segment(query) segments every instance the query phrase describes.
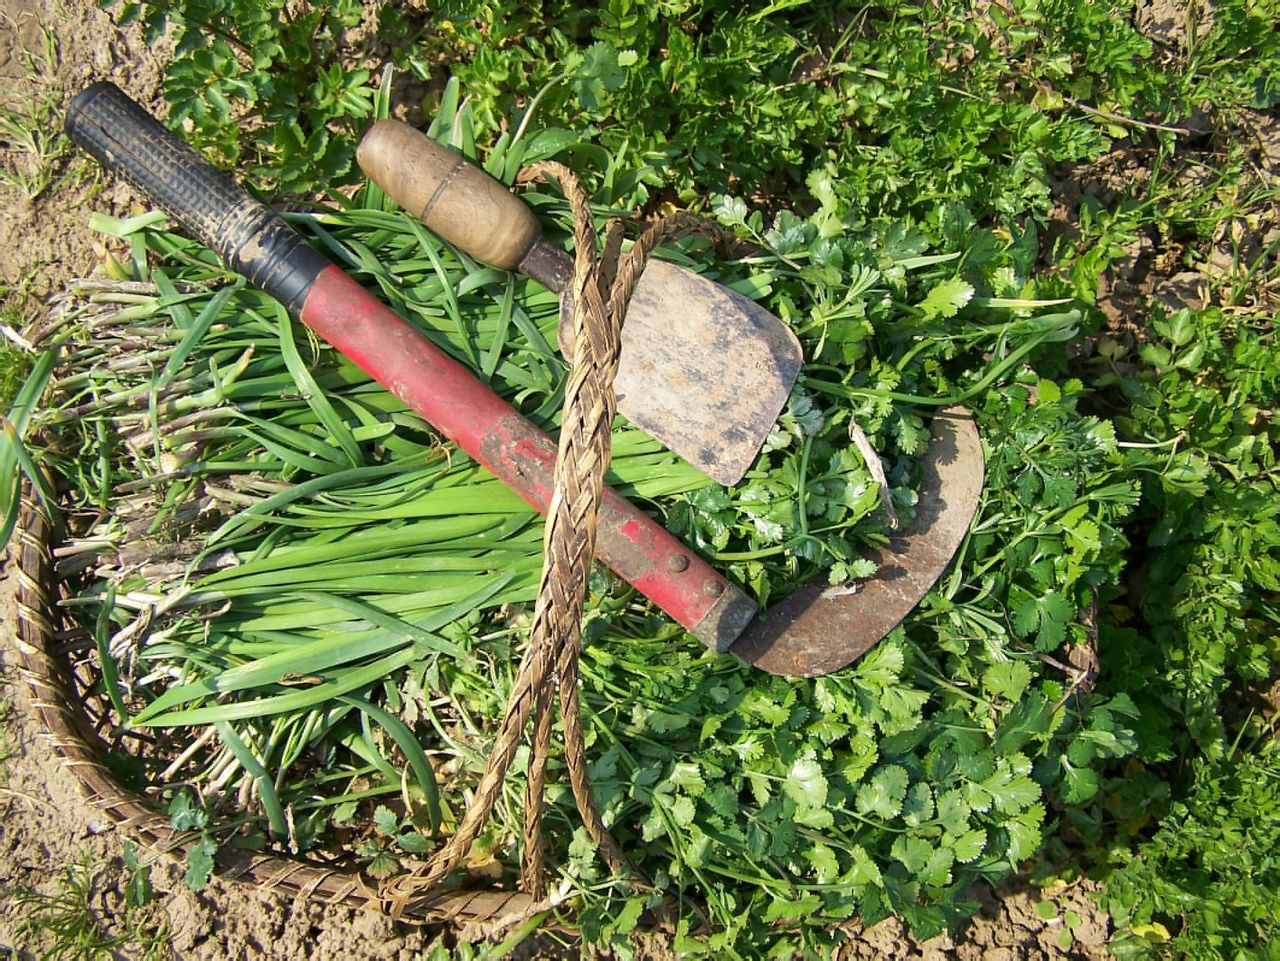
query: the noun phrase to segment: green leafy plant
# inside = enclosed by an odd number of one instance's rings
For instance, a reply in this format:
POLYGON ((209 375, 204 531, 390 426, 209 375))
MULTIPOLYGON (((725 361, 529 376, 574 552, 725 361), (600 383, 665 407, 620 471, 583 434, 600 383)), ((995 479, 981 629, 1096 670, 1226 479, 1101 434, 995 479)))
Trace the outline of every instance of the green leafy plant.
MULTIPOLYGON (((373 878, 384 879, 401 871, 401 859, 406 855, 420 855, 431 850, 432 840, 418 830, 422 825, 416 824, 411 817, 400 818, 387 805, 378 805, 373 811, 373 822, 375 833, 361 842, 357 849, 357 854, 369 859, 365 869, 373 878)), ((335 820, 341 820, 354 814, 356 810, 355 802, 349 802, 345 808, 335 812, 335 820)))
MULTIPOLYGON (((194 837, 187 849, 185 881, 192 890, 199 891, 205 887, 215 868, 215 858, 219 845, 210 829, 209 815, 197 802, 190 791, 184 790, 175 794, 169 804, 168 813, 171 827, 176 831, 192 833, 194 837)), ((146 881, 140 881, 134 893, 140 895, 146 890, 146 881)))
POLYGON ((1147 956, 1273 958, 1280 942, 1280 880, 1274 854, 1280 842, 1280 753, 1274 740, 1266 740, 1252 750, 1233 750, 1214 761, 1197 761, 1193 766, 1191 789, 1172 805, 1164 823, 1150 839, 1120 857, 1118 868, 1109 878, 1102 902, 1115 920, 1117 931, 1110 948, 1120 957, 1147 956))
MULTIPOLYGON (((1228 221, 1264 228, 1273 190, 1250 179, 1256 151, 1220 140, 1250 112, 1274 107, 1277 46, 1272 0, 1225 0, 1166 39, 1143 36, 1130 7, 1057 0, 913 6, 777 4, 758 10, 711 0, 577 7, 555 3, 438 4, 424 32, 388 4, 380 26, 420 78, 449 63, 430 131, 508 183, 522 164, 556 155, 586 173, 603 208, 700 208, 755 245, 744 265, 715 264, 692 243, 663 252, 761 300, 798 331, 809 363, 752 472, 731 490, 711 486, 629 431, 618 433, 615 480, 765 604, 814 578, 847 586, 872 573, 865 554, 890 534, 887 505, 908 521, 931 411, 961 401, 975 410, 989 461, 984 505, 954 566, 914 614, 862 662, 819 682, 783 682, 708 656, 607 577, 594 577, 582 670, 593 780, 609 824, 662 892, 706 908, 676 918, 677 951, 751 956, 828 948, 834 921, 898 914, 927 935, 971 912, 970 885, 1003 877, 1032 855, 1117 867, 1105 897, 1123 926, 1115 947, 1212 953, 1269 938, 1270 901, 1218 855, 1235 845, 1263 877, 1274 812, 1271 753, 1228 747, 1263 727, 1236 707, 1276 677, 1275 319, 1239 308, 1265 299, 1270 253, 1235 267, 1225 308, 1140 311, 1119 331, 1097 309, 1101 279, 1148 242, 1175 268, 1203 264, 1228 221), (1090 188, 1043 236, 1057 181, 1115 149, 1149 163, 1150 179, 1110 200, 1090 188), (1214 803, 1250 810, 1257 834, 1214 821, 1214 803), (856 427, 883 463, 884 490, 850 436, 856 427), (1204 918, 1183 918, 1195 885, 1211 893, 1204 918)), ((390 873, 451 824, 508 689, 537 565, 537 521, 468 465, 451 461, 427 427, 289 324, 274 303, 227 280, 207 252, 143 220, 105 225, 133 246, 133 279, 155 284, 152 298, 115 307, 182 333, 143 370, 73 341, 56 406, 35 420, 75 440, 29 452, 20 442, 53 361, 38 357, 0 451, 0 479, 40 459, 101 516, 119 485, 167 483, 130 529, 118 516, 91 537, 125 551, 139 528, 182 560, 152 583, 117 570, 84 591, 122 717, 165 738, 181 727, 206 732, 185 773, 207 790, 210 826, 230 818, 259 844, 305 850, 337 834, 374 871, 390 873), (172 604, 158 642, 139 629, 158 584, 172 604), (105 447, 115 436, 134 438, 126 461, 105 447), (395 584, 361 562, 399 565, 395 584)), ((181 38, 168 94, 195 138, 275 187, 309 193, 349 177, 354 128, 390 100, 343 38, 359 11, 351 1, 279 10, 229 0, 128 5, 155 33, 168 16, 181 38)), ((553 428, 563 370, 553 348, 556 301, 532 285, 457 257, 368 189, 336 211, 291 215, 313 240, 542 424, 553 428)), ((563 840, 552 853, 588 941, 621 949, 650 901, 605 877, 564 796, 553 791, 548 816, 563 840)), ((517 853, 519 778, 480 847, 485 870, 509 878, 517 853)), ((567 236, 564 204, 539 190, 528 194, 553 239, 567 236)))
POLYGON ((1280 654, 1274 643, 1277 612, 1271 598, 1280 585, 1280 517, 1277 504, 1276 428, 1269 413, 1280 386, 1271 325, 1236 321, 1219 310, 1155 312, 1150 322, 1151 338, 1137 349, 1144 363, 1132 374, 1122 374, 1122 353, 1100 359, 1104 382, 1121 390, 1129 407, 1116 421, 1118 430, 1134 440, 1127 455, 1143 485, 1142 523, 1147 551, 1134 572, 1130 597, 1142 613, 1145 637, 1126 624, 1114 624, 1114 637, 1133 639, 1115 665, 1115 683, 1127 686, 1153 718, 1160 716, 1158 705, 1174 703, 1184 723, 1172 728, 1157 725, 1143 732, 1144 757, 1160 762, 1193 750, 1211 759, 1220 756, 1228 741, 1222 699, 1228 689, 1268 683, 1280 654))
MULTIPOLYGON (((139 20, 152 43, 169 31, 177 44, 166 74, 165 96, 170 103, 169 123, 190 125, 186 135, 197 147, 249 172, 264 188, 306 193, 350 180, 354 153, 354 132, 374 111, 374 92, 369 69, 347 64, 364 60, 365 50, 348 46, 347 33, 361 23, 363 11, 361 0, 347 0, 301 5, 253 0, 111 0, 121 25, 139 20)), ((390 45, 401 19, 389 13, 381 19, 380 34, 390 45)))
MULTIPOLYGON (((607 579, 595 582, 582 670, 596 793, 618 836, 667 891, 708 900, 713 933, 683 917, 682 950, 740 950, 809 942, 832 920, 902 914, 921 932, 936 931, 970 910, 963 891, 977 878, 998 878, 1035 852, 1050 821, 1046 799, 1079 796, 1093 768, 1130 750, 1132 705, 1120 696, 1061 705, 1063 686, 1034 655, 1079 640, 1062 607, 1114 567, 1126 541, 1114 530, 1132 495, 1111 477, 1115 441, 1102 422, 1078 413, 1079 385, 1000 383, 1032 355, 1055 359, 1077 316, 1026 298, 1004 308, 996 296, 1016 266, 1017 246, 995 243, 953 210, 954 234, 936 254, 927 235, 901 226, 818 238, 823 214, 778 216, 767 234, 789 252, 761 254, 736 283, 782 304, 819 306, 800 327, 813 355, 860 357, 843 366, 816 359, 747 480, 724 491, 629 430, 618 433, 614 471, 622 490, 653 505, 763 601, 813 577, 858 576, 861 544, 885 535, 881 501, 864 461, 850 454, 849 422, 856 417, 888 466, 889 498, 908 517, 926 409, 964 399, 976 404, 1000 482, 966 551, 963 572, 947 580, 907 624, 851 669, 815 683, 767 677, 707 654, 607 579), (1063 596, 1033 626, 1009 615, 1046 583, 1063 596), (1079 477, 1073 484, 1044 484, 1045 471, 1079 477), (1020 450, 1048 451, 1040 467, 1020 450)), ((126 536, 131 508, 116 509, 89 537, 144 556, 168 543, 191 545, 163 582, 163 630, 132 566, 84 588, 129 724, 154 730, 203 729, 185 775, 207 787, 208 811, 184 792, 172 801, 175 824, 198 835, 188 881, 203 885, 223 829, 250 817, 262 843, 305 850, 323 842, 330 825, 372 820, 351 846, 373 873, 387 874, 427 847, 458 812, 433 757, 468 779, 510 684, 521 621, 510 608, 532 600, 541 537, 527 507, 463 462, 448 463, 432 432, 347 363, 304 341, 272 303, 208 265, 208 253, 143 221, 102 224, 146 244, 160 259, 148 267, 156 319, 184 332, 156 368, 112 364, 108 340, 69 346, 77 364, 44 423, 78 436, 77 445, 48 449, 46 462, 97 491, 103 480, 58 451, 138 435, 136 459, 110 467, 116 484, 186 463, 217 490, 235 476, 242 492, 193 529, 183 504, 210 488, 184 482, 142 508, 153 545, 126 536), (415 791, 425 812, 438 789, 440 817, 406 825, 379 797, 415 791), (232 550, 235 563, 201 567, 232 550), (448 693, 447 708, 425 692, 448 693)), ((550 345, 558 312, 555 296, 497 272, 468 265, 398 214, 358 210, 292 216, 448 349, 493 373, 493 384, 552 427, 561 365, 550 345)), ((604 875, 583 835, 569 831, 554 854, 566 881, 581 892, 583 923, 609 941, 622 936, 638 902, 604 875)), ((508 871, 518 830, 506 812, 481 843, 497 872, 508 871)), ((554 230, 565 214, 553 196, 533 197, 554 230)), ((688 247, 668 254, 696 266, 706 255, 688 247)), ((562 794, 548 817, 568 822, 562 794)))
POLYGON ((1056 940, 1059 947, 1065 950, 1070 949, 1076 940, 1074 933, 1082 924, 1082 919, 1079 913, 1069 908, 1065 909, 1052 899, 1046 899, 1038 902, 1034 909, 1035 916, 1044 921, 1061 924, 1056 940))
POLYGON ((100 916, 97 904, 101 893, 99 883, 103 868, 86 853, 78 863, 64 868, 51 894, 25 887, 9 892, 9 899, 19 910, 18 932, 20 949, 39 952, 39 958, 52 960, 114 957, 124 950, 144 961, 157 961, 171 957, 168 916, 149 899, 138 898, 131 879, 118 916, 100 916))

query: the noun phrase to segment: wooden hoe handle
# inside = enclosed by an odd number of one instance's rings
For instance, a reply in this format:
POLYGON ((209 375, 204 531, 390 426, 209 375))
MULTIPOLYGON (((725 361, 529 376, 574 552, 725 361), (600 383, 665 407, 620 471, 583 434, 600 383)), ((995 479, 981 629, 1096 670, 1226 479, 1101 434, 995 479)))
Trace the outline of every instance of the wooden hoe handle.
POLYGON ((445 240, 486 264, 514 271, 541 236, 541 226, 530 208, 498 181, 458 154, 411 127, 391 119, 376 122, 365 134, 357 150, 357 160, 363 172, 401 206, 445 240))

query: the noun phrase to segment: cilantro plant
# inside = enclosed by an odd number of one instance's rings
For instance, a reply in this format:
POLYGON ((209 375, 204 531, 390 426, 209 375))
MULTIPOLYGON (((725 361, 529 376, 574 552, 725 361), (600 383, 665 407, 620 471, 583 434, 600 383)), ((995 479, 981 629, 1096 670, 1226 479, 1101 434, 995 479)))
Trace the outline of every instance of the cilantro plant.
POLYGON ((185 881, 192 890, 199 891, 205 887, 214 869, 218 843, 211 830, 209 813, 201 806, 189 790, 181 790, 174 795, 168 807, 170 826, 176 831, 193 833, 194 839, 187 848, 185 881))
POLYGON ((1280 389, 1272 326, 1237 320, 1217 310, 1157 310, 1150 321, 1151 338, 1137 349, 1143 363, 1129 373, 1119 344, 1098 358, 1099 381, 1122 396, 1127 410, 1116 418, 1117 429, 1134 440, 1125 453, 1130 471, 1142 484, 1141 530, 1145 549, 1136 565, 1129 600, 1142 614, 1143 633, 1122 621, 1107 619, 1119 654, 1113 684, 1134 690, 1147 715, 1158 719, 1164 705, 1173 704, 1184 722, 1174 728, 1153 723, 1143 739, 1147 759, 1159 762, 1194 751, 1216 760, 1230 741, 1223 698, 1230 689, 1268 683, 1278 655, 1273 642, 1278 614, 1269 597, 1280 587, 1280 505, 1275 445, 1280 436, 1268 413, 1280 389))

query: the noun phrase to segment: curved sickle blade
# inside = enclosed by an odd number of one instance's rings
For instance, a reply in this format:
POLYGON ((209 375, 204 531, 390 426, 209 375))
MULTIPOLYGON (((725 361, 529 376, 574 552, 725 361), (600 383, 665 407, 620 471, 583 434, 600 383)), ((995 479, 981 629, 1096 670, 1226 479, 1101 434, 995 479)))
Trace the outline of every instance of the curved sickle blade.
POLYGON ((914 523, 872 558, 879 566, 875 576, 855 586, 812 584, 800 589, 769 610, 765 620, 751 624, 730 650, 733 654, 765 671, 788 676, 815 677, 840 669, 857 659, 901 622, 938 580, 964 539, 979 502, 985 465, 977 430, 967 409, 956 405, 935 415, 914 523))

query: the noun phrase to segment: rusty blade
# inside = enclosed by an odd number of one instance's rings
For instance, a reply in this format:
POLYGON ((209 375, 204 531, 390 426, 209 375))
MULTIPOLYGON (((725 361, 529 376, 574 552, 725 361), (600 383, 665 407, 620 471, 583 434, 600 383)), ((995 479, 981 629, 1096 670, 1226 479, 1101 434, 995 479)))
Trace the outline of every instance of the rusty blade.
POLYGON ((855 585, 809 584, 770 609, 765 619, 751 624, 730 649, 732 653, 763 670, 780 675, 812 677, 836 671, 857 659, 901 622, 938 580, 964 539, 977 507, 983 483, 984 462, 980 439, 970 413, 957 405, 935 415, 914 522, 871 559, 879 565, 876 575, 855 585))
MULTIPOLYGON (((739 293, 681 267, 654 258, 648 262, 629 305, 622 331, 619 369, 614 382, 620 414, 725 487, 736 483, 751 465, 784 406, 804 361, 797 336, 767 309, 739 293)), ((572 361, 572 309, 566 291, 572 270, 571 256, 541 241, 520 268, 562 295, 559 343, 565 357, 572 361)))

